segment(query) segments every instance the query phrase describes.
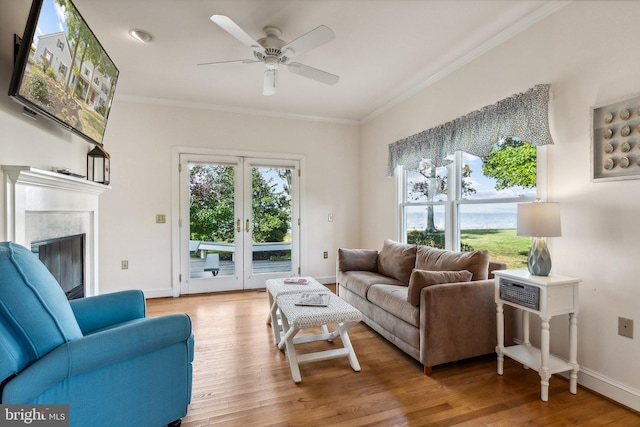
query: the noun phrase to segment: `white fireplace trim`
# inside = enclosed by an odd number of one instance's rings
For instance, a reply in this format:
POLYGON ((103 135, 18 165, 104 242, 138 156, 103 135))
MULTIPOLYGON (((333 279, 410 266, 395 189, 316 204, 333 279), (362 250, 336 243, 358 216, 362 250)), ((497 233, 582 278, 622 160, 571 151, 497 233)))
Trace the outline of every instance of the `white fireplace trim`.
MULTIPOLYGON (((74 234, 85 233, 86 256, 85 275, 85 295, 90 296, 99 294, 98 279, 98 210, 99 195, 111 187, 78 178, 25 166, 12 166, 2 165, 4 181, 4 239, 29 247, 32 239, 34 239, 33 231, 26 229, 32 222, 26 219, 38 215, 52 217, 63 217, 68 213, 77 224, 78 214, 87 220, 80 221, 82 230, 74 229, 74 234)), ((37 239, 60 237, 53 235, 49 236, 38 235, 37 239)))

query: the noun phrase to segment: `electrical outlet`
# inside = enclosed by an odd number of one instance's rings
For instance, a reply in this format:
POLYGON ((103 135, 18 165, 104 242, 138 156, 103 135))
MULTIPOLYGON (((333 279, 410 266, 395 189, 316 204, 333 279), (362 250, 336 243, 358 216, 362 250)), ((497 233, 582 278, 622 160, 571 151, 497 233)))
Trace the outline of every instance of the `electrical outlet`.
POLYGON ((166 215, 164 214, 157 214, 156 217, 156 223, 161 224, 162 222, 162 224, 166 223, 166 215))
POLYGON ((328 251, 324 251, 323 254, 323 258, 326 259, 328 258, 328 251))
POLYGON ((618 334, 629 338, 633 338, 633 319, 624 318, 619 316, 618 321, 618 334))
POLYGON ((121 269, 128 269, 128 260, 122 260, 121 263, 121 269))
POLYGON ((328 220, 328 222, 333 222, 333 214, 331 213, 329 213, 327 218, 328 220))

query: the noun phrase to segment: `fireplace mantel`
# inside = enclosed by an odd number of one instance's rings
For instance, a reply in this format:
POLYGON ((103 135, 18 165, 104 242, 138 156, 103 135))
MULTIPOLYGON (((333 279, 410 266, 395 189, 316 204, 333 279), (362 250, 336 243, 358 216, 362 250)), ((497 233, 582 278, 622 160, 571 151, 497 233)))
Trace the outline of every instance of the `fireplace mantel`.
POLYGON ((70 191, 86 192, 92 194, 99 195, 110 187, 83 179, 55 172, 42 170, 27 166, 9 166, 3 165, 2 167, 5 177, 9 177, 14 185, 21 184, 64 189, 70 191))
POLYGON ((82 232, 86 234, 85 292, 87 296, 98 295, 98 209, 99 195, 111 187, 78 178, 54 172, 37 169, 29 166, 13 166, 3 165, 4 191, 4 239, 29 247, 36 233, 38 239, 58 236, 41 235, 43 231, 34 232, 28 229, 30 223, 45 223, 45 232, 56 233, 56 226, 51 226, 52 221, 62 222, 60 229, 69 228, 64 223, 66 217, 72 223, 71 227, 82 228, 82 230, 74 229, 74 233, 82 232))

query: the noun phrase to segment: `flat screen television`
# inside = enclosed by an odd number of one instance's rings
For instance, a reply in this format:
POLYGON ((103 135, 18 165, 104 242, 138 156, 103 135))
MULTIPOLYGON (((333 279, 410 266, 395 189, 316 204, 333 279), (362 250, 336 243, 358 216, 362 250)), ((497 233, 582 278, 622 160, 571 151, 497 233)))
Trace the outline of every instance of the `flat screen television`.
POLYGON ((102 145, 105 131, 119 73, 118 69, 70 0, 33 0, 27 23, 16 56, 15 65, 8 95, 24 106, 27 113, 42 116, 52 120, 92 143, 102 145))

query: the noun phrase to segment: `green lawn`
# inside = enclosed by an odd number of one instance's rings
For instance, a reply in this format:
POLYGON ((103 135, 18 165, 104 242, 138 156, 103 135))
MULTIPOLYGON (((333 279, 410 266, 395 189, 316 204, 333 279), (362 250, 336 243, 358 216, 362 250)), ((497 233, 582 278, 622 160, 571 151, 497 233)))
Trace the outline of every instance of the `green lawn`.
POLYGON ((461 230, 461 242, 470 246, 474 249, 484 249, 488 250, 491 260, 506 263, 509 269, 519 269, 527 267, 527 258, 532 240, 528 237, 517 237, 515 229, 474 229, 474 230, 461 230))

